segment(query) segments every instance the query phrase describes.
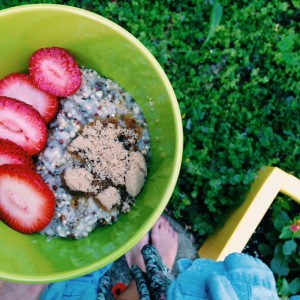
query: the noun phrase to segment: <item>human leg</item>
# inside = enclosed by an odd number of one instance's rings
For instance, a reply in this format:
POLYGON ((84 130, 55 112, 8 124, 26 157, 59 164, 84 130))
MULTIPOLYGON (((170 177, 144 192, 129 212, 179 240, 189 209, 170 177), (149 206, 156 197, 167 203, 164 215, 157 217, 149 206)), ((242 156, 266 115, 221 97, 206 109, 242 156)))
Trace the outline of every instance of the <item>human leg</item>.
POLYGON ((141 253, 142 248, 149 243, 149 234, 147 234, 143 239, 128 252, 125 255, 127 263, 128 263, 129 269, 133 266, 131 265, 136 265, 140 267, 142 271, 146 272, 145 264, 142 256, 141 253))
MULTIPOLYGON (((157 249, 159 254, 161 257, 163 264, 167 266, 171 270, 175 261, 176 256, 178 248, 178 234, 169 223, 165 217, 161 217, 153 227, 151 231, 152 245, 157 249)), ((147 239, 144 239, 139 243, 125 255, 130 269, 132 265, 137 265, 142 271, 146 272, 145 264, 143 257, 141 253, 142 248, 147 244, 147 239)), ((136 283, 133 279, 126 290, 119 295, 118 300, 140 299, 136 283)))
MULTIPOLYGON (((145 273, 146 267, 145 269, 145 264, 143 258, 141 254, 141 251, 144 246, 149 243, 149 235, 147 234, 139 243, 128 252, 125 255, 129 268, 130 268, 134 265, 135 265, 139 266, 145 273)), ((119 295, 118 300, 137 300, 139 299, 139 295, 136 284, 134 280, 132 280, 125 291, 124 291, 119 295)))
POLYGON ((153 227, 151 235, 152 240, 152 244, 158 251, 161 257, 163 264, 169 268, 169 270, 172 270, 175 260, 177 254, 178 246, 178 235, 169 222, 165 217, 161 217, 153 227))

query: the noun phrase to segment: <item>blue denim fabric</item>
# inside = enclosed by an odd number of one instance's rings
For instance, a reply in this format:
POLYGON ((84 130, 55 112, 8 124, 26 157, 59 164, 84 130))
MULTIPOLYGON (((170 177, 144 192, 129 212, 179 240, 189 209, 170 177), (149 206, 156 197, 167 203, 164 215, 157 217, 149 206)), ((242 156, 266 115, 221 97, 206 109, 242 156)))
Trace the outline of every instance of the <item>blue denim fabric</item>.
POLYGON ((97 291, 99 279, 110 269, 112 264, 110 264, 94 272, 84 276, 70 280, 61 282, 51 283, 44 292, 39 300, 88 300, 97 299, 97 291))
POLYGON ((183 300, 187 299, 192 300, 251 300, 265 299, 272 300, 279 300, 276 290, 276 285, 274 276, 270 269, 260 260, 245 254, 238 253, 234 253, 227 256, 224 261, 220 262, 200 258, 193 261, 186 259, 182 259, 178 261, 179 275, 171 284, 168 291, 168 300, 174 300, 178 299, 183 300))

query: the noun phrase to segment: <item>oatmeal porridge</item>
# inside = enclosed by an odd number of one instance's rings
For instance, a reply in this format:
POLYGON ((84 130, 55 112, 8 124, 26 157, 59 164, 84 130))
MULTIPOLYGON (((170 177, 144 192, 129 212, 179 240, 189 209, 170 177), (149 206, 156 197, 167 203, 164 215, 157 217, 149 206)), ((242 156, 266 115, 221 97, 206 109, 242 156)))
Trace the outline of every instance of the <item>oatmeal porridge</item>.
POLYGON ((140 193, 147 177, 147 168, 150 156, 150 136, 142 110, 130 95, 112 80, 101 77, 94 70, 81 68, 82 78, 81 88, 73 95, 60 100, 61 106, 57 116, 49 125, 49 137, 45 149, 37 156, 37 171, 53 191, 56 199, 56 208, 54 216, 49 225, 40 232, 49 236, 68 237, 78 239, 88 236, 96 227, 110 224, 117 220, 120 214, 128 212, 135 201, 136 196, 140 193))

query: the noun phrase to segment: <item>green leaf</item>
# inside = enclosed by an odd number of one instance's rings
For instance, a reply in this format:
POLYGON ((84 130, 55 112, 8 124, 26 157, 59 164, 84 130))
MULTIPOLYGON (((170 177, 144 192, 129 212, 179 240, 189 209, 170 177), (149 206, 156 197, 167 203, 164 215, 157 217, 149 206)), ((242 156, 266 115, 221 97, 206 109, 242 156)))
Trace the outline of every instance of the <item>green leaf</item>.
POLYGON ((271 247, 270 246, 270 245, 262 243, 258 245, 258 249, 259 251, 263 256, 267 256, 272 254, 272 252, 273 252, 271 247))
POLYGON ((294 39, 295 35, 294 34, 290 34, 292 35, 289 35, 285 37, 279 42, 278 46, 280 50, 284 52, 289 51, 291 51, 293 47, 294 43, 294 39))
POLYGON ((297 65, 299 62, 300 61, 299 56, 298 57, 295 53, 283 52, 282 55, 282 60, 286 63, 293 66, 297 65))
POLYGON ((281 296, 286 297, 284 296, 289 296, 290 292, 290 287, 288 282, 284 277, 282 280, 282 284, 280 289, 281 295, 281 296))
POLYGON ((297 243, 293 240, 290 240, 286 241, 283 245, 283 246, 282 250, 284 255, 290 255, 295 251, 297 247, 297 243))
POLYGON ((283 255, 276 255, 271 261, 271 268, 274 273, 280 276, 286 276, 288 275, 290 270, 288 267, 288 263, 286 259, 283 255))
POLYGON ((297 8, 299 9, 300 7, 300 1, 298 0, 292 0, 293 5, 297 8))
POLYGON ((212 37, 214 35, 217 28, 221 21, 223 12, 223 8, 221 4, 216 0, 213 5, 210 17, 209 26, 209 31, 207 36, 202 46, 203 48, 207 43, 212 37))
POLYGON ((295 294, 293 295, 300 293, 300 278, 295 278, 295 279, 291 281, 289 285, 291 294, 295 294))
POLYGON ((279 238, 282 239, 291 239, 293 237, 293 233, 290 229, 290 226, 285 226, 282 230, 280 235, 279 238))
POLYGON ((273 222, 275 228, 279 231, 281 231, 286 224, 291 220, 287 213, 284 211, 279 211, 273 218, 274 221, 273 222))

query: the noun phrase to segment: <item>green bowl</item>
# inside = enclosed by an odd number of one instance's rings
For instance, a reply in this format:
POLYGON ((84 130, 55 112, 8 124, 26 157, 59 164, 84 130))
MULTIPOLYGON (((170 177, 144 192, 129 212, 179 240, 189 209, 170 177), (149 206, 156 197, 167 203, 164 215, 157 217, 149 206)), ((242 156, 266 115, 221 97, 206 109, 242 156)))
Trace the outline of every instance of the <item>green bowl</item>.
POLYGON ((14 72, 25 72, 28 68, 28 59, 35 50, 44 47, 58 46, 68 49, 80 65, 93 68, 103 76, 113 79, 132 95, 142 108, 149 126, 151 138, 152 156, 148 179, 132 210, 112 225, 96 229, 88 238, 80 240, 70 240, 59 238, 47 241, 45 236, 38 234, 27 235, 16 232, 0 222, 0 279, 11 281, 31 283, 42 283, 60 281, 81 276, 100 268, 116 260, 131 248, 150 230, 164 210, 171 196, 177 180, 181 163, 183 144, 183 137, 181 117, 175 94, 167 77, 159 64, 152 55, 136 38, 116 24, 96 14, 77 8, 60 5, 37 4, 14 7, 0 11, 0 59, 1 63, 0 78, 14 72))

